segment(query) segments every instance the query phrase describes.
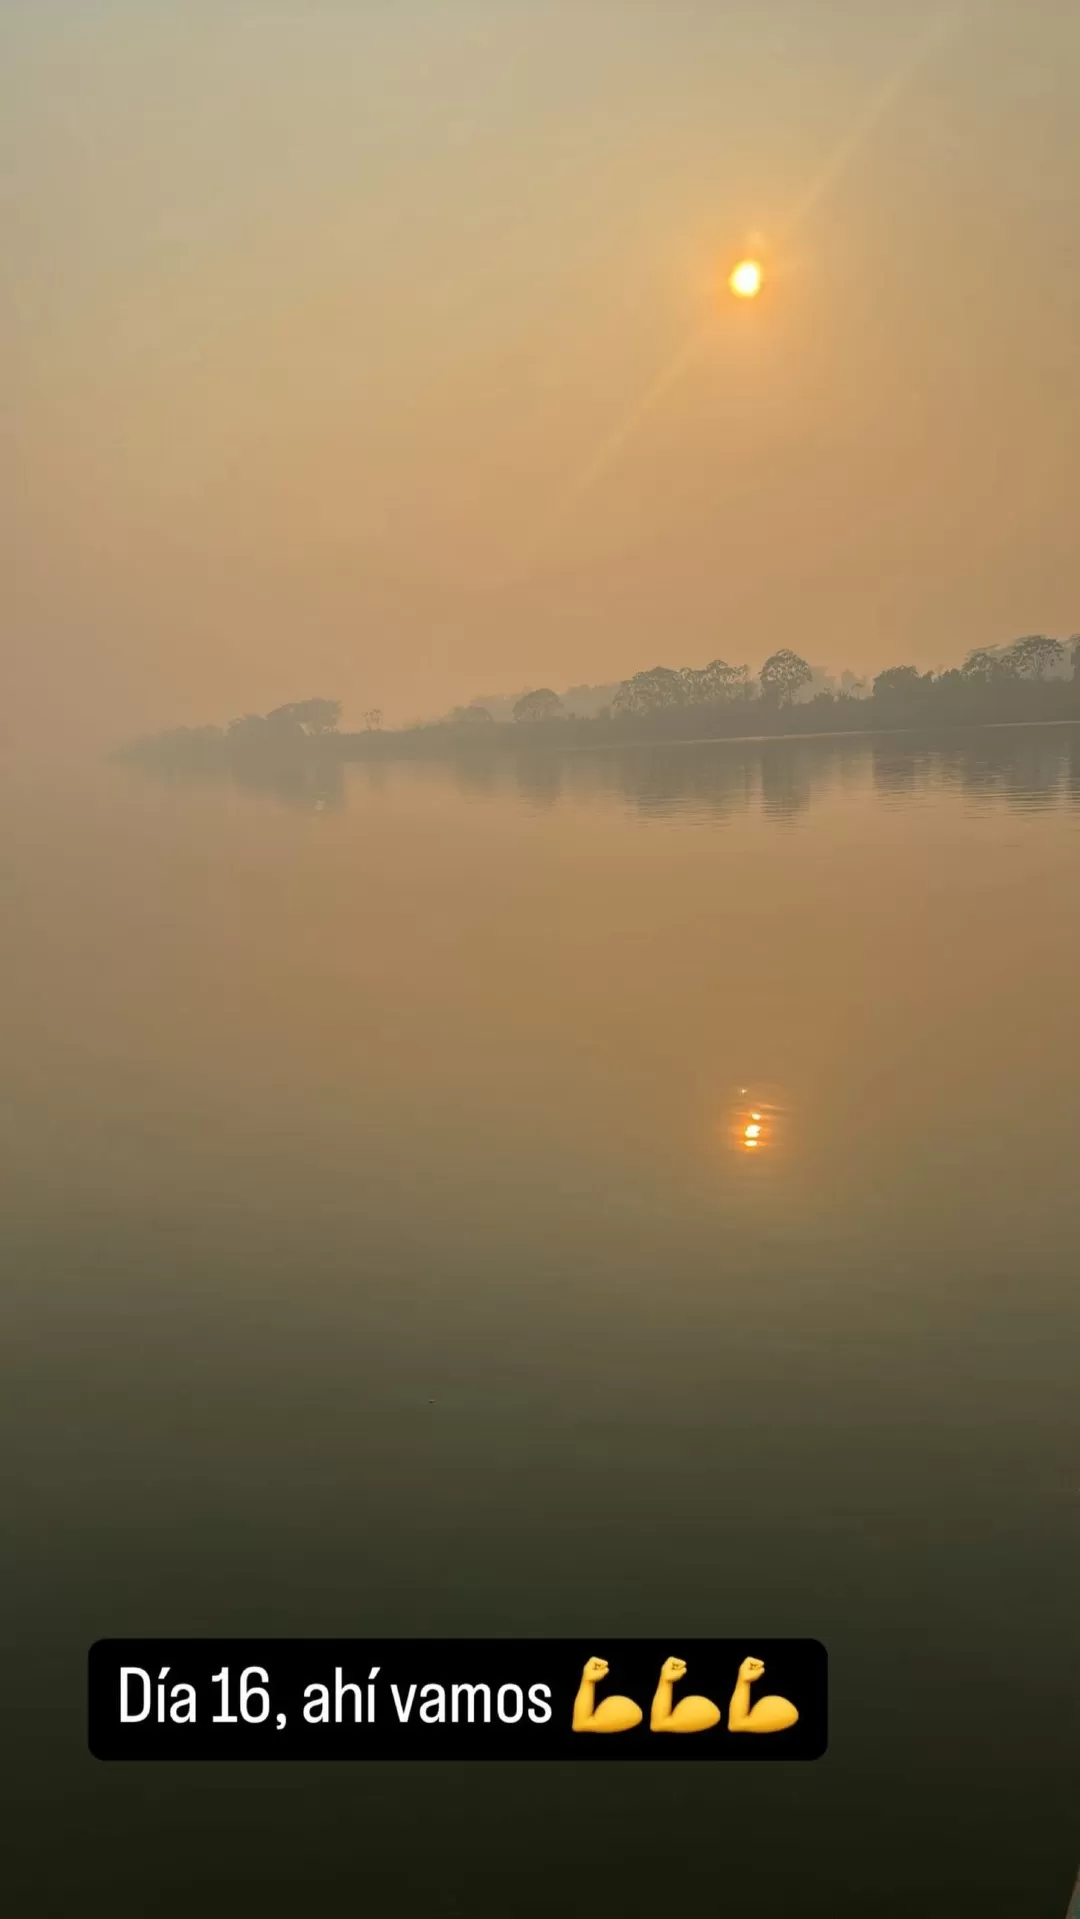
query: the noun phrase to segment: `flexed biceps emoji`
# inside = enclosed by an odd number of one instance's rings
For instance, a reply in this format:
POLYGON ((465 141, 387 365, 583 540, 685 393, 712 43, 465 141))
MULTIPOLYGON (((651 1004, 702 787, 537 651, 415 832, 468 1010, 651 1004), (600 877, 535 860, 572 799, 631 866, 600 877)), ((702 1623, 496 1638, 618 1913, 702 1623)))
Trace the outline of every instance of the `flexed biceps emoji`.
POLYGON ((704 1696, 687 1695, 672 1706, 672 1688, 686 1676, 686 1662, 675 1655, 664 1662, 652 1704, 650 1723, 651 1730, 655 1732, 690 1733, 708 1730, 717 1725, 721 1718, 720 1708, 704 1696))
POLYGON ((591 1657, 585 1664, 579 1689, 574 1702, 572 1725, 574 1732, 616 1733, 634 1728, 641 1722, 643 1715, 640 1707, 627 1697, 619 1695, 610 1695, 595 1704, 595 1686, 608 1676, 609 1669, 608 1662, 598 1657, 591 1657))
POLYGON ((790 1701, 778 1696, 766 1696, 759 1699, 754 1705, 750 1706, 750 1686, 763 1676, 765 1670, 764 1663, 758 1658, 749 1655, 741 1664, 736 1685, 729 1704, 728 1727, 731 1732, 768 1733, 786 1730, 798 1721, 798 1710, 790 1701))

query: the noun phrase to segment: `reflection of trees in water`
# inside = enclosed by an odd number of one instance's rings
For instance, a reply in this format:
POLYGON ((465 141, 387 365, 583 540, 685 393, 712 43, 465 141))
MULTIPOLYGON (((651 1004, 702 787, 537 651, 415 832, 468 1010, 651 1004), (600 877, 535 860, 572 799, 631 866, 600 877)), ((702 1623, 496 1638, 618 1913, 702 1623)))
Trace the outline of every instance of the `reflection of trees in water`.
POLYGON ((645 817, 658 817, 690 805, 718 816, 745 808, 751 789, 747 782, 747 756, 738 750, 720 755, 697 746, 678 747, 668 745, 593 754, 584 753, 568 758, 570 792, 581 799, 607 798, 631 805, 645 817))
POLYGON ((458 790, 467 795, 495 795, 505 783, 503 770, 494 756, 481 752, 474 755, 463 754, 455 758, 452 764, 458 790))
POLYGON ((557 754, 535 754, 526 753, 513 761, 515 785, 519 796, 533 805, 547 807, 555 804, 561 796, 565 769, 565 757, 557 754))
MULTIPOLYGON (((547 807, 556 803, 561 797, 567 781, 567 756, 551 753, 496 754, 482 751, 474 755, 460 754, 452 760, 454 782, 460 792, 468 797, 492 797, 514 794, 533 805, 547 807)), ((445 762, 416 762, 424 765, 437 777, 441 777, 445 762)))
POLYGON ((1080 730, 1030 727, 976 733, 960 738, 775 739, 691 747, 651 747, 633 751, 571 757, 570 789, 583 795, 620 798, 648 817, 691 808, 721 817, 759 807, 766 817, 778 820, 798 818, 831 790, 853 793, 871 788, 878 796, 903 798, 933 787, 948 787, 1029 810, 1055 805, 1066 791, 1080 798, 1080 730))
POLYGON ((1052 807, 1070 787, 1080 752, 1080 734, 1075 729, 1031 728, 976 731, 966 736, 943 737, 933 743, 900 741, 875 742, 872 751, 874 789, 883 796, 907 796, 932 787, 959 789, 969 796, 989 800, 999 799, 1023 811, 1052 807))
POLYGON ((966 736, 794 738, 683 745, 658 743, 612 751, 464 757, 455 763, 455 777, 461 791, 520 795, 535 804, 551 805, 560 800, 606 800, 629 806, 648 819, 690 810, 721 819, 756 809, 776 821, 799 818, 830 791, 903 799, 925 790, 948 788, 1029 810, 1056 804, 1066 792, 1080 800, 1080 729, 1028 728, 973 731, 966 736))
POLYGON ((909 796, 926 783, 927 772, 925 758, 912 747, 891 744, 874 744, 871 750, 872 776, 875 791, 884 798, 909 796))
POLYGON ((240 790, 269 797, 294 809, 305 811, 336 810, 345 804, 345 785, 342 765, 336 757, 311 755, 299 752, 277 756, 257 751, 247 752, 231 753, 228 762, 228 775, 233 785, 240 790))
POLYGON ((777 749, 767 768, 761 748, 743 743, 718 750, 715 745, 653 747, 595 756, 582 755, 575 766, 574 789, 583 795, 613 797, 631 805, 643 816, 659 818, 688 808, 718 818, 746 812, 761 799, 770 811, 789 814, 808 802, 813 781, 805 768, 797 768, 791 742, 769 743, 777 749))
MULTIPOLYGON (((374 757, 354 764, 348 776, 351 782, 360 778, 370 792, 380 793, 386 790, 392 776, 392 766, 385 758, 374 757)), ((342 773, 342 787, 343 793, 345 776, 343 768, 342 773)))
POLYGON ((1054 806, 1061 795, 1075 741, 1050 728, 983 734, 971 740, 943 745, 939 756, 946 783, 960 785, 967 794, 982 798, 1000 797, 1021 810, 1035 810, 1054 806))
POLYGON ((154 779, 176 785, 230 785, 239 790, 272 798, 300 811, 338 810, 346 804, 344 767, 337 757, 291 756, 277 759, 258 753, 234 753, 201 763, 186 764, 181 760, 144 758, 138 762, 141 771, 154 779))
MULTIPOLYGON (((904 799, 922 791, 949 789, 1028 811, 1080 800, 1080 728, 1031 726, 937 736, 796 738, 679 745, 658 743, 610 751, 461 753, 449 765, 460 793, 485 799, 514 795, 534 806, 547 808, 562 802, 607 800, 652 819, 687 810, 721 819, 755 810, 774 821, 797 819, 830 791, 904 799)), ((156 777, 184 783, 226 782, 301 810, 324 810, 344 805, 347 780, 370 791, 399 775, 445 781, 448 761, 393 762, 375 757, 345 764, 335 753, 311 749, 274 752, 233 748, 224 753, 218 743, 213 752, 186 750, 187 757, 143 755, 137 762, 156 777)))
POLYGON ((762 811, 771 819, 792 819, 807 809, 824 784, 830 783, 837 768, 837 759, 823 760, 821 755, 797 746, 788 751, 788 742, 772 742, 762 747, 760 766, 762 811))
POLYGON ((822 786, 831 784, 852 763, 852 742, 838 742, 839 751, 824 756, 807 741, 776 740, 760 743, 656 747, 582 758, 573 785, 582 794, 616 797, 650 818, 690 809, 719 819, 746 812, 759 805, 770 818, 791 818, 806 809, 822 786))
POLYGON ((335 810, 344 806, 345 792, 343 769, 339 761, 335 759, 324 762, 301 762, 281 765, 235 762, 231 770, 236 787, 256 793, 264 793, 298 810, 335 810))
POLYGON ((695 746, 682 750, 665 748, 657 752, 648 750, 616 755, 612 769, 618 793, 646 817, 660 817, 689 805, 718 817, 745 809, 748 802, 745 759, 741 754, 712 755, 695 746))
POLYGON ((683 757, 667 748, 655 753, 646 751, 617 758, 617 789, 623 797, 631 799, 639 812, 646 817, 661 817, 688 799, 698 799, 715 810, 723 806, 723 793, 719 780, 710 778, 708 770, 702 766, 691 748, 683 757), (686 762, 679 766, 680 756, 686 762))

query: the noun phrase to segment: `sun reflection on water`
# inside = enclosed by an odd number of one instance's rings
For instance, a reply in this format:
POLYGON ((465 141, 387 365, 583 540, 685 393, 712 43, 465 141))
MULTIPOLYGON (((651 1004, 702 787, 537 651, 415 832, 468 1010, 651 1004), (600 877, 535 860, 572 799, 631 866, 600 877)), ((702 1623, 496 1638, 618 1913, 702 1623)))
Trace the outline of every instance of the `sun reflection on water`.
POLYGON ((739 1102, 730 1117, 727 1130, 730 1141, 736 1150, 746 1155, 759 1156, 775 1145, 779 1110, 775 1105, 762 1099, 750 1104, 748 1088, 739 1088, 739 1102))

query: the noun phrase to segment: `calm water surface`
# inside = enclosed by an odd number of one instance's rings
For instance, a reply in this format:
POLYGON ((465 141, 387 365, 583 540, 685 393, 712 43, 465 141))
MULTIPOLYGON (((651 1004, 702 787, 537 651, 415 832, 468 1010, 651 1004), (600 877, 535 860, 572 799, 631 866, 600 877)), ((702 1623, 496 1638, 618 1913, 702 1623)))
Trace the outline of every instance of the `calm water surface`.
POLYGON ((21 1655, 15 1707, 37 1702, 8 1795, 19 1912, 565 1914, 691 1910, 828 1919, 1061 1919, 1080 1852, 1075 1666, 1080 1068, 1080 729, 635 751, 497 766, 360 766, 310 792, 155 784, 115 768, 16 769, 2 829, 8 895, 4 1425, 17 1470, 4 1601, 21 1655), (83 1654, 97 1635, 594 1634, 724 1634, 821 1636, 832 1657, 832 1751, 817 1767, 101 1767, 83 1749, 83 1654))

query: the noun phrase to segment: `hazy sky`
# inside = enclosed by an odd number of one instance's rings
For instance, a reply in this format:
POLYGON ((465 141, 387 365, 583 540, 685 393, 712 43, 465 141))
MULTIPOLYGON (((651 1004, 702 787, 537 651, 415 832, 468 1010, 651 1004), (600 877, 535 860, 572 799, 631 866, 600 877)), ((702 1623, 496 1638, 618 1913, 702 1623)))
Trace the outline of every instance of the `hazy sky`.
POLYGON ((0 29, 5 227, 1 325, 9 443, 4 514, 14 728, 26 712, 105 734, 229 715, 316 693, 408 720, 478 693, 616 677, 656 663, 750 662, 786 642, 827 666, 938 665, 977 643, 1080 629, 1080 249, 1080 10, 1073 0, 976 0, 964 9, 880 0, 112 0, 7 0, 0 29), (770 272, 762 298, 740 306, 718 291, 755 234, 770 272), (641 404, 708 321, 712 331, 650 408, 641 404))

